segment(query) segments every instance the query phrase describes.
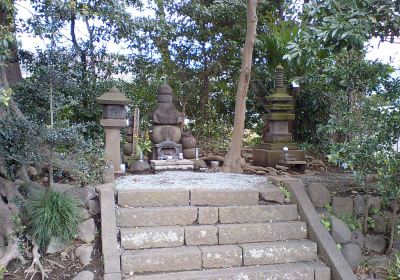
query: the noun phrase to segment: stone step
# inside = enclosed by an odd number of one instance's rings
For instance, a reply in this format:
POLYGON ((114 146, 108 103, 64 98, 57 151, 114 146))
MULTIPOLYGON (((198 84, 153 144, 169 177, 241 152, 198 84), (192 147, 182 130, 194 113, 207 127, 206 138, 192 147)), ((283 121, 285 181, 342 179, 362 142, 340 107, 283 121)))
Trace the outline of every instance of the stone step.
POLYGON ((152 226, 190 225, 194 223, 205 224, 215 224, 219 222, 223 224, 242 223, 253 223, 279 221, 287 221, 298 220, 297 205, 255 205, 253 206, 236 206, 214 207, 159 207, 137 208, 121 208, 117 209, 117 221, 119 226, 127 227, 152 226))
POLYGON ((297 220, 298 218, 297 205, 258 205, 256 206, 241 206, 223 207, 219 207, 219 219, 220 223, 256 223, 261 222, 284 221, 288 221, 297 220))
POLYGON ((123 249, 132 250, 151 248, 160 248, 177 247, 185 245, 195 246, 202 245, 234 244, 241 243, 268 242, 274 241, 304 239, 307 235, 305 222, 274 222, 272 223, 244 224, 204 225, 176 226, 142 227, 120 227, 121 245, 123 249))
POLYGON ((309 240, 293 240, 289 241, 283 241, 262 243, 246 244, 240 245, 243 250, 243 258, 245 266, 264 265, 284 263, 288 263, 308 261, 315 261, 317 258, 317 244, 309 240))
POLYGON ((283 203, 283 193, 276 187, 259 187, 252 189, 197 189, 193 190, 177 189, 122 189, 118 191, 118 205, 121 207, 159 207, 182 206, 234 206, 255 205, 259 204, 260 199, 267 201, 283 203))
POLYGON ((122 207, 156 207, 179 206, 190 206, 190 199, 189 190, 175 189, 165 189, 161 190, 157 189, 123 189, 118 191, 118 205, 122 207))
POLYGON ((295 241, 286 241, 262 243, 250 244, 207 246, 185 246, 173 248, 151 249, 130 251, 126 251, 121 255, 122 271, 125 273, 144 273, 165 272, 191 270, 199 269, 220 268, 261 265, 265 265, 311 261, 317 260, 317 247, 316 243, 306 240, 297 240, 295 241))
POLYGON ((259 190, 245 190, 247 189, 239 190, 231 189, 213 190, 209 190, 198 189, 190 191, 190 202, 192 206, 229 206, 252 205, 259 205, 259 190))
POLYGON ((116 210, 117 222, 117 226, 129 227, 152 226, 186 225, 190 225, 197 221, 198 217, 198 209, 194 207, 155 207, 153 208, 120 208, 116 210))
POLYGON ((176 247, 183 246, 185 241, 184 236, 184 228, 177 226, 171 226, 167 227, 152 227, 130 228, 120 228, 121 244, 122 248, 127 249, 138 249, 155 248, 176 247))
POLYGON ((219 244, 236 244, 247 243, 266 242, 288 240, 307 239, 307 226, 305 222, 297 221, 292 221, 288 222, 257 223, 253 224, 226 224, 218 225, 219 244))
POLYGON ((179 272, 162 274, 138 275, 127 279, 130 280, 262 280, 330 280, 330 269, 322 265, 311 263, 293 263, 291 264, 283 264, 259 266, 252 266, 236 268, 217 269, 197 271, 179 272), (323 273, 317 273, 317 269, 319 272, 323 271, 323 273))
POLYGON ((121 256, 121 267, 122 273, 129 273, 133 272, 135 273, 158 272, 184 271, 189 270, 198 270, 202 268, 202 256, 200 249, 195 246, 189 246, 187 247, 154 249, 152 249, 138 251, 124 252, 121 256))

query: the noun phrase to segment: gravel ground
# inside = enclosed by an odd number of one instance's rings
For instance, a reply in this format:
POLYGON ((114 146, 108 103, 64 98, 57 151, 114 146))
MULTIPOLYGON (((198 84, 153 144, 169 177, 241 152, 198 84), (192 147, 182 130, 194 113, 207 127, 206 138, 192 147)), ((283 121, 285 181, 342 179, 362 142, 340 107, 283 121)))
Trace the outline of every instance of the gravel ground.
POLYGON ((178 189, 190 189, 194 188, 215 189, 224 189, 228 188, 235 189, 250 189, 260 185, 261 184, 265 186, 267 179, 266 177, 257 175, 231 174, 219 172, 215 173, 207 173, 187 171, 166 171, 151 175, 130 175, 118 178, 116 181, 116 187, 119 189, 171 189, 171 188, 178 189))

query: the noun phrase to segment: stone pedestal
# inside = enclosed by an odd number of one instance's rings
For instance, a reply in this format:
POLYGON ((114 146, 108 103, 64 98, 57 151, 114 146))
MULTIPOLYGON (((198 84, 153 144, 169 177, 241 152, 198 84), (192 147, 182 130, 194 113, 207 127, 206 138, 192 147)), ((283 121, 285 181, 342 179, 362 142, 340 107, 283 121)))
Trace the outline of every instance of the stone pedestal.
POLYGON ((105 143, 106 147, 106 152, 105 156, 107 162, 109 162, 113 165, 114 169, 114 173, 122 173, 120 166, 121 164, 120 141, 120 129, 126 125, 126 121, 119 119, 103 119, 99 122, 105 129, 106 135, 106 139, 105 143))
POLYGON ((151 160, 150 163, 151 166, 154 171, 178 170, 193 170, 194 166, 194 165, 193 161, 184 159, 185 160, 151 160))

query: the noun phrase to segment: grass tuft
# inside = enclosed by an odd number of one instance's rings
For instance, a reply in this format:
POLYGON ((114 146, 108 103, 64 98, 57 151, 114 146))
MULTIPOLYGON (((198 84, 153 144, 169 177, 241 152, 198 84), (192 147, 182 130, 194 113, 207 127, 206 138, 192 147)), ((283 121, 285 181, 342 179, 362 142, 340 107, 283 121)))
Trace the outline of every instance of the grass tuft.
POLYGON ((35 239, 39 246, 43 248, 49 244, 51 238, 54 237, 63 242, 67 242, 77 237, 79 218, 79 212, 77 202, 71 197, 65 194, 52 191, 46 191, 39 198, 29 201, 26 206, 27 224, 27 232, 31 237, 35 239))

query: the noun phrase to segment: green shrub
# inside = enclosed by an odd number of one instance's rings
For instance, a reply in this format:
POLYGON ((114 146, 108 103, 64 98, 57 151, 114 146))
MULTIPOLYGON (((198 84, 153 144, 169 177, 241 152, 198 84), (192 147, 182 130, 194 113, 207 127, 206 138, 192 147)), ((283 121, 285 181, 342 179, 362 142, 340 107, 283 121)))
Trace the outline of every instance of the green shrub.
POLYGON ((35 239, 39 246, 43 248, 47 245, 52 237, 54 237, 61 241, 67 242, 77 237, 77 231, 79 220, 78 204, 70 197, 65 194, 52 191, 47 191, 39 198, 28 202, 26 206, 27 228, 27 232, 31 237, 35 239))
POLYGON ((400 252, 397 252, 395 255, 395 259, 389 263, 388 271, 388 275, 387 280, 396 280, 400 279, 400 252))
POLYGON ((355 216, 350 214, 341 214, 337 217, 347 224, 349 228, 353 231, 361 228, 361 226, 359 222, 355 216))

